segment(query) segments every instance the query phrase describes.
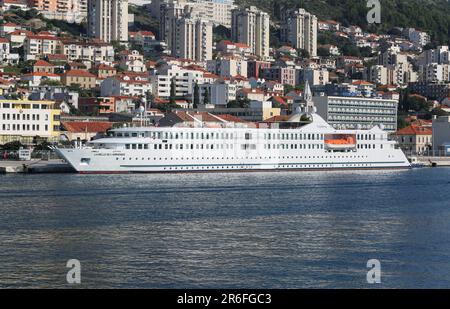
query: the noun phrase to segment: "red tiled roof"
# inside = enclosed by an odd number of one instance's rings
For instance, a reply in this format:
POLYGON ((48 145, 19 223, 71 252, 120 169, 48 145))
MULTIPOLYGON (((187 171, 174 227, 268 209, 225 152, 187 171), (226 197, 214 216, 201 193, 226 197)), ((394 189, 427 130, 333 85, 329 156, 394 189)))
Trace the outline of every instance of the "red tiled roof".
POLYGON ((99 70, 115 70, 115 68, 102 63, 103 64, 101 64, 96 68, 99 70))
POLYGON ((149 31, 139 31, 140 34, 144 36, 155 36, 155 34, 153 32, 149 31))
POLYGON ((55 36, 51 35, 28 35, 27 37, 28 39, 45 40, 59 40, 59 38, 55 36))
POLYGON ((409 126, 399 130, 394 134, 398 135, 432 135, 432 129, 431 127, 419 126, 415 125, 411 125, 409 126))
POLYGON ((9 40, 5 38, 1 37, 0 38, 0 43, 9 43, 9 40))
POLYGON ((60 76, 56 74, 44 72, 34 72, 25 74, 21 75, 23 76, 34 76, 51 77, 57 77, 59 78, 60 76))
POLYGON ((83 70, 70 70, 65 73, 66 77, 67 76, 88 77, 96 78, 97 77, 93 74, 83 70))
POLYGON ((23 35, 28 36, 33 35, 33 32, 27 30, 23 30, 19 29, 14 31, 8 34, 11 35, 23 35))
POLYGON ((238 117, 228 114, 220 114, 216 116, 226 121, 231 122, 247 123, 248 121, 242 119, 238 117))
POLYGON ((290 115, 276 115, 278 116, 274 116, 263 121, 264 122, 280 122, 287 121, 290 117, 290 115))
POLYGON ((113 123, 109 122, 62 122, 63 127, 69 132, 76 133, 103 133, 112 128, 113 123))
POLYGON ((42 59, 38 60, 34 63, 33 67, 34 66, 40 66, 53 67, 53 65, 48 62, 44 60, 40 60, 42 59))
POLYGON ((49 54, 51 55, 47 55, 47 59, 50 61, 67 61, 67 56, 63 54, 49 54))

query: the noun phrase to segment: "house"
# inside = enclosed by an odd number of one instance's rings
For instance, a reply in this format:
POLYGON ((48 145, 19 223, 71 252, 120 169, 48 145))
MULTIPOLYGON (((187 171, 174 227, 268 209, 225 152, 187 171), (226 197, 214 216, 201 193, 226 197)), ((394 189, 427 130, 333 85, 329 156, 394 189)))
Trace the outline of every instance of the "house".
POLYGON ((340 54, 339 48, 337 46, 330 44, 326 44, 324 45, 319 45, 318 47, 319 49, 323 49, 327 51, 327 53, 331 56, 339 56, 340 54))
POLYGON ((5 38, 0 37, 0 64, 13 65, 15 65, 19 63, 19 54, 15 53, 11 53, 11 45, 9 40, 5 38))
POLYGON ((97 76, 100 79, 104 79, 109 77, 114 76, 117 74, 117 69, 111 66, 109 66, 105 64, 100 64, 93 69, 93 71, 97 76))
POLYGON ((263 73, 265 79, 270 80, 276 81, 284 85, 285 84, 293 86, 297 85, 296 84, 296 70, 297 69, 289 67, 273 66, 267 69, 264 69, 263 73))
POLYGON ((1 25, 0 26, 0 35, 1 37, 5 37, 9 34, 13 32, 21 27, 13 23, 8 22, 1 25))
POLYGON ((31 72, 33 73, 23 74, 21 77, 21 81, 23 81, 28 82, 28 86, 30 87, 42 85, 45 82, 50 81, 56 82, 60 82, 60 76, 56 74, 45 72, 31 72))
POLYGON ((319 21, 318 24, 318 29, 324 31, 339 31, 340 29, 340 23, 337 22, 333 20, 329 20, 325 21, 319 21))
POLYGON ((65 137, 69 141, 74 141, 78 140, 83 141, 89 141, 94 138, 103 136, 105 133, 113 127, 113 122, 89 121, 71 121, 69 122, 61 122, 62 130, 61 135, 65 137))
POLYGON ((40 59, 33 64, 33 72, 38 72, 51 73, 55 73, 55 66, 48 62, 40 59))
POLYGON ((8 33, 6 37, 9 38, 12 47, 19 47, 23 46, 25 40, 27 36, 33 35, 33 33, 31 31, 18 29, 12 32, 8 33))
POLYGON ((152 86, 150 82, 146 79, 138 75, 127 75, 109 77, 102 81, 100 85, 101 96, 123 96, 142 97, 146 95, 146 93, 152 90, 152 86))
POLYGON ((237 99, 247 99, 251 101, 265 101, 266 95, 264 91, 260 89, 251 89, 246 88, 238 90, 236 95, 237 99))
POLYGON ((146 72, 147 68, 144 62, 144 57, 136 50, 131 51, 127 50, 120 52, 120 60, 119 67, 122 69, 126 71, 137 72, 146 72))
POLYGON ((62 83, 67 86, 75 85, 79 85, 81 89, 91 89, 95 88, 96 84, 96 76, 93 74, 83 70, 69 70, 62 75, 62 83))
POLYGON ((408 155, 425 154, 432 149, 432 133, 433 131, 431 125, 421 125, 413 124, 395 132, 394 135, 401 149, 408 155))
POLYGON ((115 97, 85 97, 83 98, 79 98, 78 103, 78 108, 81 112, 85 113, 96 114, 94 115, 101 114, 107 114, 115 112, 115 97))
POLYGON ((252 54, 252 52, 251 48, 247 44, 234 42, 227 40, 223 40, 218 43, 216 47, 216 51, 221 53, 224 55, 226 54, 238 56, 242 57, 242 59, 245 59, 252 54))

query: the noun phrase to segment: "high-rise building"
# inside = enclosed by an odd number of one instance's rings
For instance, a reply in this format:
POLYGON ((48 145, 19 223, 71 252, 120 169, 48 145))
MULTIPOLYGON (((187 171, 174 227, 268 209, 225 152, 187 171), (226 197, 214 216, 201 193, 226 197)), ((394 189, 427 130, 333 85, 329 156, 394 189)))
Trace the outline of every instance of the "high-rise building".
POLYGON ((162 2, 160 6, 160 12, 159 17, 160 21, 159 34, 159 39, 167 44, 168 50, 172 50, 172 49, 176 44, 176 22, 178 18, 181 18, 184 13, 184 6, 175 2, 162 2))
POLYGON ((100 39, 106 42, 116 41, 123 42, 128 42, 128 0, 89 0, 88 5, 88 34, 92 37, 100 39))
POLYGON ((285 14, 281 28, 281 37, 282 41, 292 44, 293 47, 306 50, 310 56, 317 56, 317 17, 309 13, 303 9, 299 9, 294 11, 290 11, 285 14))
POLYGON ((232 25, 231 30, 232 40, 235 42, 244 43, 251 47, 252 53, 259 57, 263 60, 269 58, 269 15, 266 13, 259 10, 253 6, 246 8, 240 8, 232 10, 232 25))
POLYGON ((233 0, 159 0, 153 0, 149 6, 151 15, 157 19, 161 19, 161 16, 164 15, 164 7, 170 4, 177 4, 182 9, 186 9, 191 12, 192 15, 196 15, 205 20, 211 21, 216 25, 222 25, 228 28, 231 28, 231 11, 236 7, 233 0))
POLYGON ((212 46, 213 36, 212 23, 208 21, 187 16, 186 16, 176 19, 175 40, 176 44, 172 48, 172 55, 183 58, 192 59, 198 61, 206 61, 212 59, 212 46))

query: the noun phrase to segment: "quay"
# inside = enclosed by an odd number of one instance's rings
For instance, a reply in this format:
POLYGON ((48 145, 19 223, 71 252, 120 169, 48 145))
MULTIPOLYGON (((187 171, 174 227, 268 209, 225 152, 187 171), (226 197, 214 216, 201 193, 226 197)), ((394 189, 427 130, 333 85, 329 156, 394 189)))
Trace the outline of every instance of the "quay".
POLYGON ((450 156, 445 157, 429 156, 417 156, 419 157, 415 157, 416 162, 430 167, 446 167, 450 166, 450 156))
POLYGON ((11 173, 72 173, 76 171, 67 163, 60 159, 53 159, 51 160, 40 160, 18 161, 0 161, 0 174, 11 173))

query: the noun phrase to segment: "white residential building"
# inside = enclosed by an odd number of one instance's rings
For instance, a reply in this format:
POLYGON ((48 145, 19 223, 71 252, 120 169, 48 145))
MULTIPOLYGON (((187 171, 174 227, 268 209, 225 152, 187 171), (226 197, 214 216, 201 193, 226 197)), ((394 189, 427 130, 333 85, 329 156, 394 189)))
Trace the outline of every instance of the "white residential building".
POLYGON ((328 83, 329 81, 329 73, 327 69, 321 69, 305 68, 303 71, 303 79, 304 81, 308 81, 309 85, 315 86, 318 85, 324 85, 328 83))
POLYGON ((19 54, 15 53, 11 53, 11 49, 10 51, 11 46, 10 41, 5 38, 0 38, 0 65, 15 65, 19 63, 19 54))
POLYGON ((268 14, 259 10, 253 6, 246 8, 240 8, 232 10, 232 24, 231 31, 232 41, 247 44, 251 49, 253 54, 257 56, 262 60, 269 59, 269 38, 270 32, 269 21, 270 19, 268 14))
POLYGON ((121 77, 116 76, 114 77, 109 77, 102 81, 100 87, 101 97, 118 96, 144 97, 148 92, 152 92, 152 84, 148 80, 138 77, 131 77, 126 75, 121 77))
POLYGON ((422 47, 426 45, 430 42, 430 36, 425 32, 417 30, 413 28, 408 28, 404 30, 404 32, 405 36, 411 41, 415 44, 422 47))
POLYGON ((100 39, 106 42, 117 41, 125 43, 128 42, 128 0, 89 0, 88 5, 88 34, 92 37, 100 39))
POLYGON ((62 50, 63 54, 67 56, 68 61, 73 61, 80 60, 84 62, 90 62, 94 64, 94 65, 103 64, 111 65, 114 60, 114 48, 112 45, 99 41, 88 41, 84 42, 76 40, 62 40, 62 50))
POLYGON ((148 70, 147 69, 144 62, 144 57, 136 50, 128 51, 128 50, 121 53, 121 57, 119 65, 120 68, 126 71, 137 72, 145 72, 148 70))
POLYGON ((422 68, 421 69, 421 75, 420 80, 426 82, 443 82, 450 81, 450 75, 449 77, 450 69, 450 65, 448 64, 443 64, 431 63, 420 67, 422 68))
POLYGON ((209 60, 207 63, 207 70, 212 73, 216 74, 223 77, 233 77, 238 75, 242 76, 247 77, 247 61, 237 58, 228 57, 230 58, 220 58, 213 60, 209 60))
POLYGON ((195 83, 199 84, 199 85, 204 83, 204 71, 191 69, 192 68, 185 68, 175 65, 169 65, 164 68, 159 69, 156 75, 151 76, 152 87, 152 91, 153 95, 163 98, 170 98, 170 93, 172 81, 175 86, 175 97, 183 97, 192 96, 195 83))
POLYGON ((231 101, 236 99, 236 92, 238 88, 235 84, 227 82, 220 81, 215 83, 208 83, 199 85, 199 91, 200 103, 207 93, 209 97, 209 103, 215 105, 223 106, 226 105, 231 101))
POLYGON ((35 59, 43 56, 55 54, 59 53, 60 41, 58 37, 51 35, 30 35, 25 38, 24 44, 25 60, 35 60, 35 59))
POLYGON ((158 19, 164 18, 166 6, 175 4, 177 6, 184 12, 190 12, 191 14, 211 22, 215 25, 222 25, 228 28, 231 28, 231 11, 236 7, 233 0, 193 0, 189 1, 181 0, 153 0, 149 6, 151 11, 152 16, 158 19))
POLYGON ((172 55, 182 58, 190 59, 198 61, 206 61, 212 59, 213 29, 212 31, 213 24, 207 20, 188 17, 190 16, 185 16, 176 19, 175 26, 175 43, 172 47, 172 55))

